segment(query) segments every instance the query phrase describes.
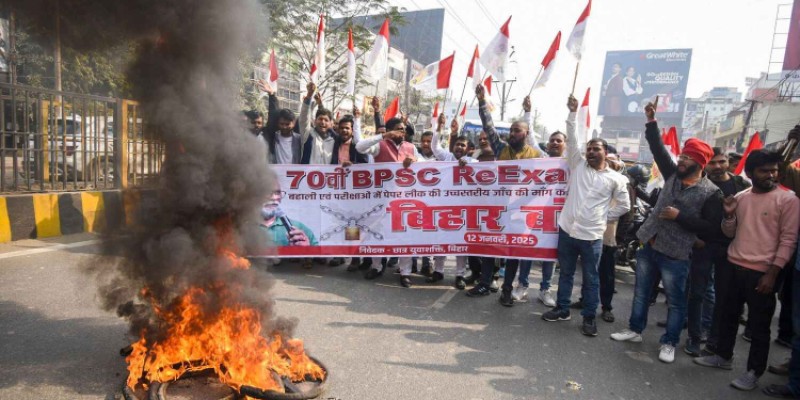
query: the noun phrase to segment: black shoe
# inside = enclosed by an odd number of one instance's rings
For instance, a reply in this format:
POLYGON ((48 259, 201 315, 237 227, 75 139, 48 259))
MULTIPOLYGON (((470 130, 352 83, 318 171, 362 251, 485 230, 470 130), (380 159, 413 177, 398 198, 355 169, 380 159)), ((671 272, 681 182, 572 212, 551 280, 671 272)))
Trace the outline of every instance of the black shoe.
POLYGON ((410 288, 412 285, 412 283, 409 276, 401 276, 400 282, 402 286, 406 288, 410 288))
POLYGON ((789 374, 789 361, 776 365, 769 365, 767 370, 771 373, 778 375, 784 376, 788 376, 789 374))
POLYGON ((571 303, 569 307, 569 308, 574 309, 582 309, 584 308, 584 304, 581 299, 579 301, 571 303))
POLYGON ((457 276, 455 280, 455 282, 454 287, 459 290, 464 290, 466 287, 465 279, 461 276, 457 276))
POLYGON ((375 279, 380 276, 382 272, 372 268, 370 268, 365 275, 365 279, 370 280, 375 279))
POLYGON ((792 348, 791 342, 791 338, 787 339, 789 340, 779 337, 775 339, 774 342, 779 345, 790 349, 792 348))
POLYGON ((499 286, 497 282, 497 279, 493 279, 489 287, 489 290, 493 293, 495 293, 499 291, 499 286))
POLYGON ((567 321, 571 319, 571 317, 569 309, 563 309, 556 307, 546 312, 542 315, 542 319, 549 322, 562 321, 567 321))
POLYGON ((514 302, 511 291, 503 290, 500 296, 499 300, 500 304, 506 307, 512 307, 514 303, 514 302))
POLYGON ((491 293, 488 287, 485 286, 481 284, 478 284, 471 289, 465 292, 468 297, 480 297, 489 295, 491 293))
POLYGON ((605 322, 612 323, 615 321, 615 317, 612 311, 610 310, 605 310, 601 312, 601 317, 605 322))
POLYGON ((776 398, 795 399, 797 398, 792 392, 787 385, 780 385, 772 384, 762 389, 762 392, 766 395, 770 397, 776 398))
POLYGON ((444 279, 444 275, 442 273, 438 272, 433 272, 433 274, 429 277, 426 280, 427 283, 434 283, 440 281, 444 279))
POLYGON ((595 318, 588 317, 584 317, 582 322, 581 333, 586 336, 597 336, 598 334, 595 318))

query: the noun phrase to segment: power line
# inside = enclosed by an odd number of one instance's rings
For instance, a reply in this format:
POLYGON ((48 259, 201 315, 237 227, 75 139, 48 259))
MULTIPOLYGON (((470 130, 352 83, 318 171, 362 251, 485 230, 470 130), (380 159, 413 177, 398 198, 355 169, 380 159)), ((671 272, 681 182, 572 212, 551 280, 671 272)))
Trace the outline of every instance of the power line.
POLYGON ((483 3, 481 0, 476 0, 477 5, 480 7, 485 14, 495 26, 497 28, 501 27, 500 26, 499 22, 495 19, 488 9, 483 3))
POLYGON ((472 31, 463 20, 455 12, 450 10, 451 6, 449 7, 442 2, 442 0, 436 0, 445 10, 448 13, 455 19, 457 23, 461 25, 464 30, 472 36, 483 46, 485 45, 482 40, 472 32, 472 31))

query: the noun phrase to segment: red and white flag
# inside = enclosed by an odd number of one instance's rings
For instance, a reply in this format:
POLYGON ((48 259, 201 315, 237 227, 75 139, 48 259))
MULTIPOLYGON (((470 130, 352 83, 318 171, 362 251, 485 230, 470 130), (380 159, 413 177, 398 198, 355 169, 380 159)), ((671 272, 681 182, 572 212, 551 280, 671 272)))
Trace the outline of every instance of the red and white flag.
POLYGON ((544 87, 549 79, 552 72, 555 68, 556 62, 556 56, 559 49, 560 48, 561 32, 559 31, 542 61, 541 64, 543 68, 541 75, 534 85, 534 89, 544 87))
POLYGON ((269 67, 270 71, 269 76, 269 84, 273 90, 277 93, 278 88, 278 84, 279 74, 274 48, 271 52, 269 62, 269 67))
POLYGON ((483 85, 485 89, 485 94, 484 98, 487 105, 488 112, 493 112, 495 108, 491 99, 492 91, 492 87, 493 77, 490 75, 484 80, 483 85))
POLYGON ((369 81, 373 83, 376 83, 386 75, 388 68, 389 36, 389 19, 387 18, 384 22, 378 34, 375 38, 372 48, 366 59, 366 75, 369 81))
POLYGON ((438 118, 439 112, 439 103, 438 100, 435 104, 433 111, 432 117, 435 121, 436 118, 438 118))
POLYGON ((671 126, 667 132, 662 138, 665 146, 669 152, 674 161, 679 157, 681 151, 680 146, 680 142, 677 135, 677 131, 675 126, 671 126))
POLYGON ((473 89, 481 83, 481 79, 482 75, 480 61, 479 63, 480 56, 479 52, 478 45, 476 45, 468 70, 467 75, 468 78, 473 78, 473 89))
POLYGON ((576 137, 580 145, 585 144, 589 139, 590 121, 589 104, 590 88, 587 88, 585 96, 577 113, 576 137))
POLYGON ((566 44, 567 49, 572 53, 575 58, 580 62, 584 46, 584 38, 589 15, 590 15, 591 5, 591 0, 589 0, 587 5, 581 15, 580 15, 566 44))
POLYGON ((311 81, 318 84, 324 78, 326 66, 325 55, 325 35, 324 31, 325 29, 324 14, 320 14, 320 16, 316 40, 316 51, 311 68, 310 74, 311 81))
POLYGON ((448 89, 450 85, 450 81, 454 60, 455 52, 452 55, 434 63, 428 65, 424 68, 415 76, 409 82, 410 86, 418 90, 425 91, 431 91, 441 89, 448 89))
POLYGON ((347 59, 348 63, 347 70, 347 81, 345 89, 345 94, 350 95, 355 94, 356 68, 356 62, 354 49, 354 45, 352 33, 352 28, 350 28, 348 34, 348 48, 347 59))
POLYGON ((384 114, 384 122, 387 122, 392 118, 396 117, 399 113, 399 97, 395 97, 389 105, 386 110, 384 114))
POLYGON ((735 171, 735 175, 743 175, 744 168, 747 158, 751 152, 763 148, 764 146, 760 138, 759 132, 756 132, 751 138, 745 151, 735 171))
POLYGON ((467 109, 467 103, 465 102, 459 114, 459 123, 462 128, 463 128, 465 122, 467 109))
POLYGON ((511 16, 501 28, 499 33, 493 39, 489 44, 480 58, 480 63, 493 75, 501 82, 505 82, 509 61, 509 37, 510 39, 509 26, 511 18, 511 16))

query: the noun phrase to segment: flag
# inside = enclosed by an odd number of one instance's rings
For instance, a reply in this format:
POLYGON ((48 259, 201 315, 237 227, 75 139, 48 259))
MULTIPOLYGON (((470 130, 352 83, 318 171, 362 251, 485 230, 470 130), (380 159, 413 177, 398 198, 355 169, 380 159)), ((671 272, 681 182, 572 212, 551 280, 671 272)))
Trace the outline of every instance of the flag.
POLYGON ((454 54, 441 60, 428 65, 423 69, 409 81, 410 86, 417 90, 426 91, 431 91, 441 89, 449 89, 450 81, 454 59, 454 54))
POLYGON ((368 80, 373 83, 377 82, 385 76, 388 69, 389 35, 389 19, 387 18, 384 22, 378 34, 375 38, 372 48, 366 59, 367 75, 368 80))
POLYGON ((587 143, 589 139, 588 135, 590 126, 589 99, 590 93, 590 88, 587 88, 586 94, 580 107, 578 110, 577 115, 576 137, 580 145, 587 143))
POLYGON ((742 158, 737 166, 735 171, 735 175, 742 175, 744 169, 745 163, 749 154, 753 151, 760 149, 764 147, 762 142, 758 131, 750 139, 750 140, 742 158))
POLYGON ((485 88, 485 94, 484 98, 487 105, 487 108, 490 113, 494 111, 495 108, 491 99, 492 89, 492 85, 493 77, 490 75, 484 80, 483 85, 485 88))
POLYGON ((492 74, 497 77, 499 81, 504 82, 506 79, 506 73, 508 68, 509 58, 509 26, 511 18, 511 16, 501 28, 499 33, 493 39, 489 44, 480 58, 480 63, 492 74))
POLYGON ((555 68, 555 61, 557 52, 560 48, 561 32, 559 31, 542 61, 541 64, 543 68, 542 72, 539 78, 534 85, 534 89, 544 87, 549 79, 551 73, 555 68))
POLYGON ((582 13, 579 17, 566 44, 567 49, 572 53, 575 58, 580 62, 583 49, 583 42, 589 15, 590 15, 591 4, 591 0, 590 0, 582 13))
POLYGON ((467 107, 467 103, 465 102, 459 114, 459 123, 463 130, 464 123, 465 123, 467 107))
POLYGON ((384 114, 384 123, 388 122, 391 118, 393 118, 397 116, 399 112, 399 97, 395 97, 389 105, 386 110, 384 114))
POLYGON ((476 45, 473 56, 468 69, 467 78, 473 78, 473 88, 477 87, 481 83, 480 80, 482 75, 480 63, 475 61, 479 61, 480 57, 479 52, 478 45, 476 45))
POLYGON ((324 31, 325 27, 324 22, 324 14, 320 14, 319 24, 318 26, 316 42, 316 53, 312 64, 310 73, 311 75, 311 82, 318 83, 324 78, 325 72, 325 36, 324 31))
POLYGON ((356 68, 356 62, 354 49, 354 45, 352 33, 352 28, 350 28, 348 34, 348 51, 347 58, 348 62, 347 73, 347 81, 345 89, 345 93, 348 95, 352 95, 355 94, 356 68))
POLYGON ((435 104, 432 116, 433 120, 434 119, 438 118, 439 112, 439 104, 438 100, 435 104))
POLYGON ((278 84, 279 74, 274 48, 271 52, 269 62, 269 67, 270 71, 269 76, 269 84, 273 90, 277 93, 278 88, 278 84))
POLYGON ((677 131, 675 126, 671 126, 668 131, 663 137, 663 141, 665 146, 669 152, 674 161, 675 161, 680 154, 680 142, 677 135, 677 131))

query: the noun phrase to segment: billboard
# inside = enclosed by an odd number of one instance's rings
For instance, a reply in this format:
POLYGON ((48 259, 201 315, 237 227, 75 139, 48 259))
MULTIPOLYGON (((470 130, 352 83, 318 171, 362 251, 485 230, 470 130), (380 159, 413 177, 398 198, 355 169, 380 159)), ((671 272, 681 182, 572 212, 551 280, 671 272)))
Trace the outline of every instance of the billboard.
POLYGON ((680 117, 683 111, 691 59, 692 49, 666 49, 660 50, 607 51, 600 96, 598 114, 607 117, 641 116, 645 105, 659 95, 659 102, 657 112, 663 117, 680 117))
POLYGON ((783 75, 789 81, 800 82, 800 0, 794 0, 790 22, 783 65, 783 75))

